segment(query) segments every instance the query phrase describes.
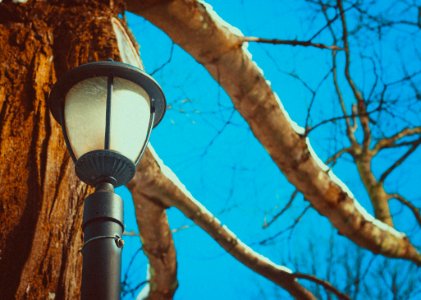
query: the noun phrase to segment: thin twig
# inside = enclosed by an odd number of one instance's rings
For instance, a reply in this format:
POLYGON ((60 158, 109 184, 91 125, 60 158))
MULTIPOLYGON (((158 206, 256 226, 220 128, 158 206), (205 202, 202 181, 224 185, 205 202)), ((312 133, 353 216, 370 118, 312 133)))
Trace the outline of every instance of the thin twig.
POLYGON ((371 140, 371 132, 369 124, 369 118, 367 112, 367 106, 361 92, 356 85, 352 78, 350 68, 351 70, 351 57, 348 38, 348 32, 346 18, 342 0, 337 0, 337 6, 340 12, 342 27, 342 38, 344 46, 345 58, 345 70, 344 68, 345 77, 352 91, 354 96, 357 101, 357 107, 358 115, 363 131, 363 149, 368 150, 371 140))
POLYGON ((262 228, 266 229, 267 228, 279 218, 292 204, 299 192, 296 188, 293 193, 291 195, 289 200, 285 206, 274 216, 272 218, 269 222, 265 222, 262 227, 262 228))
POLYGON ((397 133, 390 137, 379 140, 375 146, 374 145, 373 151, 376 152, 376 153, 385 148, 389 148, 395 146, 397 141, 405 137, 417 134, 421 134, 421 126, 413 128, 406 128, 397 133))
POLYGON ((270 44, 279 45, 300 46, 307 47, 313 47, 321 49, 334 50, 344 50, 338 46, 334 45, 327 45, 320 43, 314 43, 309 40, 307 41, 292 40, 272 39, 249 36, 248 37, 244 37, 242 38, 243 42, 253 42, 270 44))
POLYGON ((311 206, 312 205, 308 205, 294 221, 292 224, 283 230, 265 239, 258 242, 258 244, 263 245, 273 240, 284 233, 289 230, 294 229, 304 216, 311 206))
POLYGON ((166 66, 170 63, 173 57, 175 43, 173 41, 172 43, 169 56, 167 60, 168 61, 166 61, 155 69, 149 73, 152 76, 156 73, 160 71, 166 66))
POLYGON ((420 209, 416 207, 416 206, 399 194, 392 194, 391 196, 391 200, 392 198, 397 200, 406 206, 411 210, 415 217, 419 225, 421 226, 421 220, 420 209))
MULTIPOLYGON (((311 127, 307 128, 305 135, 307 135, 312 131, 322 125, 340 120, 348 120, 355 117, 356 116, 361 116, 361 114, 360 113, 356 113, 358 114, 346 115, 333 117, 322 121, 311 127)), ((379 108, 378 107, 370 111, 364 113, 367 117, 371 114, 375 113, 375 112, 379 111, 379 108)))
POLYGON ((338 299, 345 300, 350 300, 349 296, 341 292, 334 287, 328 282, 311 275, 300 273, 294 273, 293 276, 299 279, 303 279, 311 281, 319 285, 323 286, 326 290, 331 292, 336 295, 338 299))
POLYGON ((386 178, 393 170, 404 162, 418 147, 421 143, 421 139, 420 139, 416 141, 415 142, 397 161, 396 161, 382 174, 379 180, 379 182, 384 182, 384 181, 386 178))
POLYGON ((336 164, 336 162, 343 154, 347 153, 351 153, 352 151, 353 150, 349 147, 345 148, 344 148, 338 151, 326 160, 326 165, 332 164, 336 164))

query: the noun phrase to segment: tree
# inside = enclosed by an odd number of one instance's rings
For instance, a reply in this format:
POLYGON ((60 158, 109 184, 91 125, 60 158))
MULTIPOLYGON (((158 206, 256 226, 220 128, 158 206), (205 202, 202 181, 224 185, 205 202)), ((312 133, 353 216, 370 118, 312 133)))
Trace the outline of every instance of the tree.
POLYGON ((117 16, 120 9, 105 2, 72 1, 51 3, 32 1, 25 3, 8 1, 0 4, 1 67, 0 71, 1 93, 1 165, 0 169, 2 209, 1 218, 1 295, 6 299, 21 298, 41 299, 51 297, 73 299, 78 297, 80 288, 81 213, 83 200, 92 190, 75 178, 72 164, 61 136, 60 129, 47 110, 45 102, 52 84, 61 73, 86 61, 120 57, 115 36, 108 33, 114 31, 110 20, 117 16))
MULTIPOLYGON (((418 148, 420 138, 419 125, 403 128, 383 136, 374 136, 372 127, 382 117, 373 113, 384 110, 384 94, 390 84, 384 84, 382 92, 365 97, 350 74, 351 55, 349 40, 353 35, 348 31, 346 15, 352 8, 378 23, 380 28, 391 25, 370 14, 362 4, 315 2, 314 7, 326 20, 326 25, 320 32, 331 32, 332 45, 298 40, 268 40, 236 34, 218 20, 211 9, 200 1, 177 1, 89 1, 38 2, 6 1, 0 4, 0 38, 2 43, 0 78, 0 144, 2 164, 0 168, 2 209, 1 251, 2 293, 7 298, 43 298, 52 297, 71 299, 79 295, 80 277, 81 215, 82 201, 91 190, 79 182, 75 176, 58 127, 46 110, 45 101, 52 84, 63 72, 84 62, 109 58, 125 61, 141 67, 135 44, 120 14, 125 4, 128 10, 144 17, 160 28, 204 66, 225 90, 258 139, 270 155, 275 163, 318 212, 327 217, 339 232, 361 247, 386 256, 407 259, 419 265, 421 256, 406 236, 394 229, 387 202, 393 197, 405 204, 418 216, 418 208, 400 194, 385 190, 385 178, 418 148), (249 41, 325 48, 332 53, 332 76, 335 87, 339 81, 337 55, 345 54, 344 77, 352 90, 355 104, 350 114, 340 88, 336 89, 343 114, 336 119, 344 121, 349 144, 332 156, 333 163, 346 153, 352 156, 375 209, 376 219, 367 214, 348 190, 333 174, 332 170, 321 163, 308 142, 308 135, 320 125, 308 123, 303 130, 294 126, 276 95, 244 47, 249 41), (393 147, 408 147, 406 151, 378 178, 372 174, 371 164, 378 151, 393 147), (15 253, 23 253, 17 259, 15 253)), ((248 267, 282 287, 296 298, 313 300, 314 296, 298 279, 310 280, 343 298, 347 297, 327 282, 308 274, 296 273, 256 253, 219 222, 206 208, 199 204, 171 171, 160 160, 155 152, 148 149, 135 177, 129 186, 135 201, 137 217, 145 253, 153 270, 149 282, 151 299, 170 299, 177 287, 175 250, 165 211, 169 207, 176 207, 210 235, 228 252, 248 267)), ((412 82, 417 74, 409 74, 403 81, 412 82)))

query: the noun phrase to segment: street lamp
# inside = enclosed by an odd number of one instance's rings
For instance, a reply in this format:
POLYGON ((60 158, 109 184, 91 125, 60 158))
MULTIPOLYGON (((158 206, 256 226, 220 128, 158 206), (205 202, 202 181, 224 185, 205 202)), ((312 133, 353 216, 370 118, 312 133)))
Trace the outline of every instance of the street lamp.
POLYGON ((64 74, 54 86, 48 100, 48 105, 52 114, 62 127, 64 137, 67 147, 74 162, 77 176, 86 183, 96 187, 96 191, 85 199, 83 220, 84 242, 83 248, 82 299, 119 299, 120 291, 121 251, 123 244, 121 237, 124 229, 123 218, 123 207, 121 198, 114 193, 114 187, 126 184, 135 175, 135 167, 146 148, 152 128, 156 126, 163 117, 166 107, 164 95, 158 84, 148 75, 133 66, 113 61, 101 61, 82 65, 64 74))

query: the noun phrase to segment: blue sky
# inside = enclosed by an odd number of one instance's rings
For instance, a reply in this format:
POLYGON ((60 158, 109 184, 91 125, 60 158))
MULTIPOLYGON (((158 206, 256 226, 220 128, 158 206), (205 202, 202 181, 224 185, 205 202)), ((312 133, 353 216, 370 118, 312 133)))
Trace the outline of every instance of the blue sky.
MULTIPOLYGON (((175 44, 170 63, 152 75, 164 89, 169 107, 163 121, 152 133, 151 143, 160 157, 173 170, 194 196, 210 210, 242 240, 263 255, 294 270, 311 273, 310 252, 317 258, 317 271, 322 279, 328 265, 326 261, 329 250, 329 239, 334 236, 339 250, 348 247, 348 253, 358 251, 351 243, 336 234, 326 219, 310 208, 294 231, 284 233, 265 246, 258 243, 288 227, 301 214, 308 204, 299 196, 287 213, 267 229, 262 229, 265 218, 269 218, 285 204, 294 190, 256 139, 225 93, 209 75, 206 70, 175 44)), ((180 284, 174 299, 289 299, 288 294, 267 280, 249 270, 230 256, 199 228, 193 226, 173 233, 178 259, 178 279, 180 284)), ((300 125, 304 125, 311 95, 301 82, 286 73, 294 72, 315 89, 330 67, 331 57, 329 51, 311 48, 250 44, 248 48, 281 99, 291 118, 300 125)), ((248 35, 261 37, 304 40, 312 36, 324 23, 320 17, 312 19, 313 13, 300 1, 233 1, 208 1, 222 18, 248 35)), ((169 59, 173 43, 166 35, 142 18, 128 14, 128 23, 141 46, 141 54, 146 70, 151 73, 169 59)), ((419 149, 402 168, 398 176, 392 176, 390 185, 404 191, 407 197, 419 200, 421 195, 416 189, 416 180, 421 174, 420 170, 413 170, 412 165, 421 163, 419 149)), ((344 143, 340 138, 332 139, 332 134, 338 137, 338 129, 331 124, 313 132, 310 138, 311 144, 322 160, 344 143)), ((321 85, 312 113, 313 124, 339 114, 330 82, 321 85)), ((364 38, 357 47, 359 54, 379 50, 387 67, 387 80, 392 81, 400 76, 399 59, 387 50, 388 38, 393 40, 395 36, 393 32, 385 37, 384 46, 372 45, 364 38)), ((362 205, 371 213, 371 208, 353 164, 345 160, 335 167, 334 171, 350 188, 362 205)), ((413 217, 397 205, 393 205, 398 228, 406 231, 419 245, 421 238, 415 236, 413 217)), ((131 197, 124 187, 117 191, 124 198, 126 231, 138 232, 131 197)), ((145 280, 147 261, 141 252, 128 272, 132 286, 145 280)), ((140 246, 139 237, 125 237, 126 243, 123 254, 123 275, 133 254, 140 246)), ((364 62, 356 61, 354 70, 361 86, 368 89, 373 79, 364 62)), ((193 223, 174 208, 167 210, 172 229, 193 223)), ((379 170, 390 164, 390 153, 375 165, 379 170)), ((321 35, 317 42, 332 43, 327 35, 321 35)), ((407 48, 404 56, 410 60, 414 53, 407 48)), ((420 63, 407 64, 409 69, 419 69, 420 63)), ((338 274, 337 279, 346 281, 345 275, 338 274)), ((416 116, 407 116, 415 121, 419 121, 416 116)), ((345 89, 345 96, 350 96, 350 91, 345 89)))

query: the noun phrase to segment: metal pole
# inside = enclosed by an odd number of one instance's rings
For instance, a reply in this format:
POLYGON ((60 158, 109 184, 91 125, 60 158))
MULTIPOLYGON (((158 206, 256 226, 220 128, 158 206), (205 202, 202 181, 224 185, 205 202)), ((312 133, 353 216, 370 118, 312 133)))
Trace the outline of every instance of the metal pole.
POLYGON ((123 206, 121 198, 115 194, 113 185, 109 183, 101 183, 97 187, 95 192, 86 198, 84 205, 83 226, 84 237, 83 254, 82 285, 81 300, 115 300, 120 299, 121 250, 123 246, 122 233, 124 229, 123 218, 123 206))

